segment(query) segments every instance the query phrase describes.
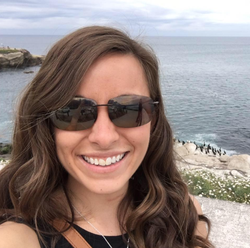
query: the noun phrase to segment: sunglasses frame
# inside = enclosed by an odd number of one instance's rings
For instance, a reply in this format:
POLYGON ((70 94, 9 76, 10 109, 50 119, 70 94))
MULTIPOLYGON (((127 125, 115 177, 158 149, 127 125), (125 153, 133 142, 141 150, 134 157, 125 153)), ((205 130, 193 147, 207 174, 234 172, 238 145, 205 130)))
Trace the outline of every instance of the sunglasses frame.
POLYGON ((110 120, 115 126, 125 128, 129 128, 138 127, 146 124, 151 121, 155 111, 155 107, 153 107, 159 103, 159 101, 153 101, 150 97, 146 96, 136 95, 123 95, 109 99, 108 104, 97 104, 95 100, 79 96, 74 97, 67 105, 52 112, 50 118, 54 126, 59 129, 69 131, 74 131, 87 130, 93 126, 98 116, 97 108, 104 106, 108 107, 108 113, 110 120), (83 123, 87 124, 87 121, 84 122, 79 122, 81 111, 91 110, 93 112, 85 113, 83 114, 87 116, 89 114, 94 116, 88 120, 89 123, 85 128, 83 123), (126 112, 127 108, 130 112, 130 116, 131 120, 128 119, 126 124, 126 120, 121 120, 121 124, 119 124, 119 118, 123 115, 128 118, 127 112, 124 114, 120 112, 120 116, 117 116, 117 112, 115 110, 115 106, 118 110, 126 112), (134 111, 138 116, 135 123, 131 117, 133 108, 132 106, 138 107, 138 110, 134 111), (67 122, 63 120, 59 120, 58 114, 61 110, 63 118, 68 117, 64 114, 67 113, 71 119, 67 122), (73 105, 75 100, 79 102, 79 104, 76 109, 68 106, 73 105), (69 114, 71 110, 76 110, 77 113, 75 114, 71 116, 69 114), (121 104, 126 101, 129 103, 129 99, 132 104, 121 104), (85 103, 89 103, 86 105, 84 105, 85 109, 81 105, 85 103), (133 124, 129 125, 130 120, 133 124), (111 115, 115 115, 114 119, 111 115), (67 107, 70 110, 66 111, 67 107), (71 120, 75 118, 74 122, 71 120), (136 122, 139 117, 138 123, 136 122), (111 109, 112 105, 114 109, 111 109), (121 109, 120 106, 124 106, 121 109), (112 101, 115 103, 110 103, 112 101), (130 110, 128 107, 130 106, 130 110), (92 110, 97 109, 94 111, 92 110), (141 103, 141 105, 138 104, 141 103), (137 125, 134 124, 137 123, 137 125))

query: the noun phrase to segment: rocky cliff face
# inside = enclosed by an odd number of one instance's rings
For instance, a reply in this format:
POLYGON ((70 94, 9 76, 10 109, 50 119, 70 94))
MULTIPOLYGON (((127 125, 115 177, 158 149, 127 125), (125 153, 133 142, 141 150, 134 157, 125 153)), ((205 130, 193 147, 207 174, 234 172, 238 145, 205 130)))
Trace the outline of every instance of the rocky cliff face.
POLYGON ((3 53, 2 54, 0 50, 0 69, 5 68, 22 68, 39 65, 44 61, 45 57, 46 56, 38 56, 30 54, 30 52, 24 49, 9 49, 10 52, 6 52, 8 51, 7 49, 5 50, 2 49, 2 51, 7 51, 3 53))

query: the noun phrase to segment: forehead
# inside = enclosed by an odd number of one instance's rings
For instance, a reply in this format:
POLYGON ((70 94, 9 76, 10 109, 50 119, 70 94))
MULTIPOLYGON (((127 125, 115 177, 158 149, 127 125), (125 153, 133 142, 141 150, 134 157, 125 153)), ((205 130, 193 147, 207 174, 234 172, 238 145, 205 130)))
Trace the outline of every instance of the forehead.
POLYGON ((94 99, 102 101, 102 99, 109 99, 120 95, 129 94, 142 95, 149 96, 148 84, 146 78, 145 73, 140 63, 137 58, 132 55, 128 54, 110 54, 105 56, 98 59, 89 69, 85 75, 77 92, 77 94, 85 97, 94 99))

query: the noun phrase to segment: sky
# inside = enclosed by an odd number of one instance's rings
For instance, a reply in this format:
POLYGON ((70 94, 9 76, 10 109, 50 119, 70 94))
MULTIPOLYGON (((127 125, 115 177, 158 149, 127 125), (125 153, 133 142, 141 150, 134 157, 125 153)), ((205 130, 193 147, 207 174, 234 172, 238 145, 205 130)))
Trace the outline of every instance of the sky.
POLYGON ((64 35, 81 27, 91 25, 106 25, 120 28, 127 31, 131 34, 141 34, 147 36, 250 36, 250 0, 154 0, 52 0, 0 0, 0 35, 15 35, 19 34, 30 35, 64 35))

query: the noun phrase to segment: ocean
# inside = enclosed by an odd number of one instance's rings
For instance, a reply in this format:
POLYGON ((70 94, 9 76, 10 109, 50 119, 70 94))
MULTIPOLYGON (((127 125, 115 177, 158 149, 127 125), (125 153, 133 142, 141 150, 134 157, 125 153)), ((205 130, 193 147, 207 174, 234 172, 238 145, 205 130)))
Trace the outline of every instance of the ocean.
MULTIPOLYGON (((166 115, 170 122, 176 138, 185 141, 194 141, 201 144, 206 143, 216 148, 220 148, 230 154, 250 154, 250 37, 145 37, 140 39, 151 46, 159 58, 161 75, 161 84, 166 110, 166 115)), ((12 129, 16 103, 18 102, 18 97, 27 83, 31 81, 40 66, 25 69, 34 70, 34 74, 25 74, 23 69, 4 71, 0 72, 0 142, 11 142, 12 129)), ((28 49, 32 54, 45 55, 54 42, 61 38, 60 36, 16 36, 0 36, 0 46, 5 46, 28 49)))

